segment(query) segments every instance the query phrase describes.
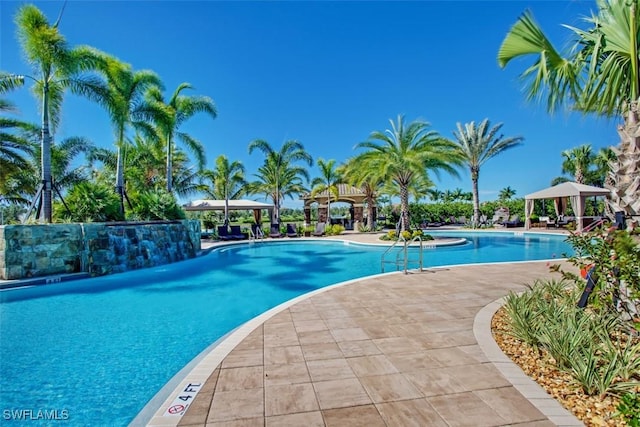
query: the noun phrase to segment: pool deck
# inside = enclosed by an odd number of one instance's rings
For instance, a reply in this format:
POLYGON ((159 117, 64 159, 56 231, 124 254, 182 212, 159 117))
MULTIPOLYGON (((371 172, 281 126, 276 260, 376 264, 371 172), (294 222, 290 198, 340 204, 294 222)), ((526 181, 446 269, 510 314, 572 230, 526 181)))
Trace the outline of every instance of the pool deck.
MULTIPOLYGON (((279 306, 241 326, 203 358, 171 394, 149 422, 151 426, 266 427, 287 426, 524 426, 582 426, 581 422, 562 407, 503 354, 491 337, 490 318, 500 306, 499 300, 510 291, 522 291, 537 278, 559 277, 549 272, 547 261, 431 268, 422 272, 394 273, 355 280, 316 291, 279 306), (180 403, 180 390, 188 389, 188 383, 202 385, 183 416, 169 415, 169 409, 180 403)), ((364 243, 380 243, 377 235, 352 233, 339 238, 364 243)))

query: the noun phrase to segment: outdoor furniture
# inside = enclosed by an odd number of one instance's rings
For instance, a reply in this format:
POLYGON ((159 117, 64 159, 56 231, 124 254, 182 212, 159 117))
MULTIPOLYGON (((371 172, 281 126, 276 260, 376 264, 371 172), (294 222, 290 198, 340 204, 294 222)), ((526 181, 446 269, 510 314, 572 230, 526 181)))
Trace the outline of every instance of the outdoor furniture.
POLYGON ((238 225, 233 225, 231 226, 230 227, 230 231, 229 235, 232 240, 241 240, 245 239, 245 234, 241 231, 241 227, 238 225))
POLYGON ((298 232, 297 234, 296 226, 293 224, 287 224, 286 229, 286 233, 287 237, 293 238, 298 237, 298 232))
POLYGON ((283 235, 280 231, 280 227, 279 223, 275 223, 271 224, 269 237, 274 238, 279 238, 283 237, 283 235))
POLYGON ((325 234, 325 230, 326 224, 321 222, 319 222, 316 226, 316 227, 315 231, 311 232, 312 236, 322 236, 325 234))
POLYGON ((232 238, 226 225, 222 225, 224 226, 219 226, 217 227, 218 237, 220 240, 232 240, 232 238))
POLYGON ((506 228, 509 228, 518 227, 522 225, 522 221, 521 223, 520 218, 518 215, 513 215, 508 221, 504 221, 503 224, 506 228))

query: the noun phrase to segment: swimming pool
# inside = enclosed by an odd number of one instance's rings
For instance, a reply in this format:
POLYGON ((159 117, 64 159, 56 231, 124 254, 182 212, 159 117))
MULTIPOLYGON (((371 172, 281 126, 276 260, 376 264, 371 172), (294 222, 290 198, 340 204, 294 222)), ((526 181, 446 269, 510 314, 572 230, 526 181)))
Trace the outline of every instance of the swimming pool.
MULTIPOLYGON (((294 241, 247 244, 223 247, 199 258, 161 267, 98 278, 2 292, 0 311, 0 402, 4 419, 18 414, 36 416, 40 410, 67 417, 66 425, 127 425, 146 403, 172 376, 208 345, 239 325, 274 306, 306 292, 335 283, 380 272, 380 258, 385 247, 356 245, 324 240, 314 242, 294 241)), ((461 246, 425 250, 425 265, 434 266, 487 262, 550 259, 572 251, 561 236, 502 233, 445 233, 451 236, 466 236, 470 242, 461 246)))

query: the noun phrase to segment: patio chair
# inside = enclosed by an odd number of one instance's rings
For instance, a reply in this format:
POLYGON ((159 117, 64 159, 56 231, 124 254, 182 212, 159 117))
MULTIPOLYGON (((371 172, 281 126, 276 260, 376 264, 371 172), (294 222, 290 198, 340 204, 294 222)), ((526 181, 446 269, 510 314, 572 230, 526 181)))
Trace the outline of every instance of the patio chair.
POLYGON ((522 225, 521 224, 520 217, 517 215, 513 215, 508 221, 504 221, 503 224, 506 228, 514 227, 518 227, 522 225))
POLYGON ((325 232, 326 223, 322 222, 318 222, 320 223, 317 223, 316 228, 311 234, 313 235, 311 236, 322 236, 326 233, 325 232))
POLYGON ((298 237, 298 232, 297 234, 296 226, 293 224, 287 224, 286 227, 286 236, 292 238, 298 237))
POLYGON ((219 226, 217 227, 218 237, 220 240, 232 240, 232 238, 226 225, 222 225, 224 226, 219 226))
POLYGON ((283 235, 280 231, 280 227, 279 223, 275 223, 271 224, 269 237, 274 238, 278 238, 283 237, 283 235))
POLYGON ((241 240, 245 239, 245 236, 243 232, 242 234, 241 227, 238 225, 234 225, 230 226, 230 232, 229 234, 232 240, 241 240))

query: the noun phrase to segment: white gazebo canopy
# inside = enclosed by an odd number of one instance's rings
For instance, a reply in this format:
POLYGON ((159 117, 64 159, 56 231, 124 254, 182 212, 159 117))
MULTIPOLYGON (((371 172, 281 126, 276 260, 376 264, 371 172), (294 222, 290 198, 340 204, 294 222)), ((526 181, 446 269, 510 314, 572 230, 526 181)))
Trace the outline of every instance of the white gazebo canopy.
POLYGON ((581 184, 574 182, 565 182, 525 196, 525 228, 530 229, 530 217, 533 212, 534 204, 534 200, 539 199, 553 199, 557 215, 561 215, 560 208, 560 201, 565 198, 568 198, 576 218, 576 224, 578 232, 583 229, 583 224, 585 208, 585 198, 594 196, 607 197, 610 195, 610 190, 598 187, 581 184))

